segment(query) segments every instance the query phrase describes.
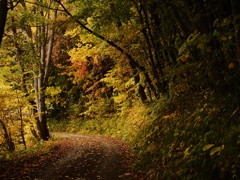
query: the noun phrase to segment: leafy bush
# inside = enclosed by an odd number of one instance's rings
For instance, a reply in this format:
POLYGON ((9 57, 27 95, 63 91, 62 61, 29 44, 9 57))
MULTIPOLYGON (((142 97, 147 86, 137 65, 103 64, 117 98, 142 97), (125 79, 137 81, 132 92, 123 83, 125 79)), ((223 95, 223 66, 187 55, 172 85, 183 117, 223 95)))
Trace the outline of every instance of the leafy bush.
POLYGON ((159 113, 158 117, 148 123, 145 129, 140 131, 135 144, 134 149, 137 159, 136 170, 146 172, 147 179, 154 179, 158 178, 165 179, 226 179, 239 178, 239 150, 239 117, 236 116, 236 111, 240 108, 237 108, 233 113, 233 106, 229 106, 233 96, 223 99, 217 99, 213 94, 207 91, 200 96, 195 96, 192 101, 184 101, 185 105, 188 103, 189 107, 184 109, 177 109, 166 114, 166 112, 159 113), (193 104, 192 102, 198 102, 193 104))

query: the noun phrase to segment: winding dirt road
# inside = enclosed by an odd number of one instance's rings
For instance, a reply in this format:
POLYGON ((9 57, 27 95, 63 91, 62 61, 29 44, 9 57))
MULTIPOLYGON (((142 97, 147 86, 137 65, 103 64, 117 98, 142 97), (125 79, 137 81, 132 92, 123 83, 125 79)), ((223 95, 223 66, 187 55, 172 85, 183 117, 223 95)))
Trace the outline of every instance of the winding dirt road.
POLYGON ((100 136, 89 136, 73 134, 59 133, 52 133, 53 136, 60 136, 64 138, 65 143, 72 147, 67 153, 67 154, 54 163, 54 164, 47 168, 38 179, 47 179, 51 178, 62 179, 93 179, 91 180, 98 179, 110 180, 117 179, 132 179, 132 158, 130 148, 125 144, 121 141, 111 138, 100 136))
POLYGON ((52 133, 52 136, 58 136, 62 137, 61 142, 53 151, 43 156, 33 158, 19 165, 15 165, 6 169, 7 168, 1 170, 6 172, 0 175, 3 179, 23 179, 46 180, 74 179, 75 180, 113 180, 124 179, 129 180, 140 178, 134 175, 132 170, 133 158, 130 147, 123 142, 119 140, 112 138, 101 136, 90 136, 62 133, 52 133))

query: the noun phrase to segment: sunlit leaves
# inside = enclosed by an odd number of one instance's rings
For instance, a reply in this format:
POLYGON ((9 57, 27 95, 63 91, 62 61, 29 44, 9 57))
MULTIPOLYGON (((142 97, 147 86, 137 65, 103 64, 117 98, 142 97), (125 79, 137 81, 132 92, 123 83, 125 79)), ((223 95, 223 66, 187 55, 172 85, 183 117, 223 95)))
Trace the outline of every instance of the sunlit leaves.
POLYGON ((213 144, 209 144, 205 145, 202 149, 203 151, 207 151, 208 150, 214 146, 216 145, 213 144))
MULTIPOLYGON (((23 140, 25 134, 30 133, 30 129, 26 128, 29 124, 30 116, 29 112, 31 107, 28 107, 28 103, 26 98, 24 96, 25 94, 18 90, 13 90, 11 86, 10 87, 6 85, 0 83, 1 87, 1 91, 2 93, 0 96, 0 119, 1 123, 0 128, 0 144, 4 146, 0 147, 0 155, 2 151, 2 147, 8 149, 8 151, 13 151, 12 147, 11 146, 15 144, 15 147, 18 148, 22 146, 19 143, 23 140)), ((23 144, 26 148, 26 145, 24 141, 23 144)))
POLYGON ((52 96, 52 97, 57 95, 62 91, 60 87, 47 87, 46 91, 46 95, 48 95, 52 96))
POLYGON ((206 151, 210 149, 210 153, 209 151, 210 155, 211 156, 212 156, 217 153, 218 153, 219 156, 221 152, 224 148, 224 145, 220 146, 215 146, 215 144, 209 144, 205 146, 201 149, 204 151, 206 151))
POLYGON ((75 16, 80 19, 86 21, 84 22, 89 23, 89 18, 91 18, 93 23, 90 24, 91 27, 96 30, 104 28, 103 24, 104 25, 116 24, 127 21, 130 17, 131 12, 130 11, 130 7, 131 2, 126 0, 120 1, 114 1, 104 0, 100 1, 90 0, 86 0, 82 1, 74 0, 75 1, 71 1, 68 3, 72 4, 77 7, 75 10, 74 16, 75 16))

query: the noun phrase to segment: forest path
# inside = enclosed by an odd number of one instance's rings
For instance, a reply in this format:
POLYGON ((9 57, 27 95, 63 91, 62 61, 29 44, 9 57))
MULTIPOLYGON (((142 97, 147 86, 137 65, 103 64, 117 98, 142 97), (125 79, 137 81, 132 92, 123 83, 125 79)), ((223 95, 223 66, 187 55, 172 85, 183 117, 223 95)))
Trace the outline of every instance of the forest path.
POLYGON ((62 137, 58 146, 53 150, 45 155, 33 158, 19 165, 14 164, 14 167, 10 167, 6 170, 10 173, 6 173, 2 178, 7 179, 23 179, 46 180, 62 179, 87 180, 107 180, 128 179, 126 180, 139 179, 132 173, 133 158, 130 147, 120 140, 113 138, 101 136, 91 136, 63 133, 52 133, 53 137, 58 136, 62 137))
POLYGON ((46 171, 44 171, 44 176, 37 179, 45 179, 49 178, 52 174, 55 176, 50 178, 55 178, 57 173, 59 179, 77 179, 75 178, 84 179, 107 179, 111 180, 116 179, 132 179, 132 165, 133 161, 130 147, 121 141, 116 139, 102 136, 91 136, 74 134, 62 133, 52 133, 52 136, 59 136, 64 138, 65 145, 70 146, 70 149, 65 156, 57 161, 57 162, 46 171))

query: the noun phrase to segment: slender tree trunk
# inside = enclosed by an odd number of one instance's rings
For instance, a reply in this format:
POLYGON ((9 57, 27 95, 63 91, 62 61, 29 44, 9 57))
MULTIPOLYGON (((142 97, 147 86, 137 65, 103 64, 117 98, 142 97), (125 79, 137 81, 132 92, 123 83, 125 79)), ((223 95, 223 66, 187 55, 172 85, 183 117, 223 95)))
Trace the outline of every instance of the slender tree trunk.
POLYGON ((4 122, 0 119, 0 126, 1 126, 3 130, 4 144, 3 144, 6 149, 10 152, 13 152, 15 150, 15 146, 13 141, 12 140, 11 135, 8 131, 6 126, 4 122))
MULTIPOLYGON (((150 26, 148 22, 147 11, 143 5, 143 2, 140 0, 140 7, 139 7, 137 2, 135 1, 133 1, 134 3, 140 18, 143 28, 141 31, 143 34, 145 38, 147 45, 147 51, 145 51, 146 55, 149 56, 150 62, 150 63, 154 77, 156 80, 156 86, 158 89, 158 94, 147 72, 144 73, 145 77, 146 77, 146 81, 150 88, 150 89, 147 90, 151 90, 154 94, 155 98, 159 99, 159 92, 161 92, 160 90, 161 82, 158 74, 157 69, 155 65, 154 59, 152 51, 152 47, 153 45, 155 50, 155 45, 153 41, 152 41, 152 45, 151 43, 148 36, 147 29, 148 29, 150 35, 152 35, 150 26), (143 15, 142 13, 143 11, 143 15)), ((150 39, 153 40, 152 38, 150 39)), ((156 50, 155 53, 156 55, 156 50)))
POLYGON ((4 32, 5 25, 7 16, 8 9, 7 4, 7 0, 0 0, 0 46, 1 44, 4 32))
POLYGON ((41 78, 37 77, 35 77, 34 80, 34 85, 36 101, 36 106, 38 118, 36 118, 36 123, 39 137, 43 140, 47 140, 51 137, 50 136, 47 126, 46 112, 45 97, 45 89, 42 85, 41 78))
MULTIPOLYGON (((140 77, 138 71, 137 72, 137 67, 135 66, 136 65, 130 62, 130 66, 133 74, 135 84, 138 84, 140 81, 140 77)), ((140 83, 138 89, 138 93, 140 97, 140 98, 143 103, 146 102, 147 98, 147 97, 145 93, 144 88, 140 83)))
POLYGON ((35 96, 36 108, 36 113, 38 113, 34 115, 36 116, 37 114, 38 118, 35 118, 36 122, 36 126, 38 131, 37 133, 40 138, 41 139, 45 140, 46 139, 46 135, 44 135, 41 123, 41 119, 40 104, 40 95, 41 91, 40 93, 39 82, 39 78, 38 76, 37 78, 38 74, 35 74, 34 81, 35 96))
POLYGON ((21 123, 20 124, 20 132, 22 140, 22 142, 24 146, 25 149, 27 149, 25 138, 24 133, 23 117, 22 111, 22 107, 20 105, 19 99, 18 97, 19 109, 19 114, 21 123))
MULTIPOLYGON (((38 115, 38 119, 36 119, 37 126, 38 132, 39 135, 42 140, 48 140, 50 137, 49 131, 47 126, 46 107, 46 98, 45 100, 46 93, 46 89, 48 85, 48 81, 50 73, 51 58, 53 46, 54 38, 54 28, 53 26, 51 30, 49 30, 47 25, 43 23, 42 26, 37 28, 37 33, 44 38, 38 42, 37 47, 38 51, 39 49, 40 55, 40 62, 38 65, 38 72, 35 73, 34 81, 34 85, 36 102, 36 107, 38 115)), ((47 18, 49 19, 51 18, 56 19, 57 15, 57 10, 55 10, 53 16, 54 17, 50 17, 50 12, 47 13, 47 18)), ((44 12, 40 11, 41 16, 44 16, 44 12)))
MULTIPOLYGON (((145 38, 147 46, 148 54, 150 61, 150 63, 154 77, 156 80, 156 84, 158 88, 159 93, 165 93, 161 90, 163 90, 161 81, 155 64, 155 59, 157 62, 159 61, 158 54, 156 47, 155 39, 157 39, 157 37, 153 38, 152 31, 152 29, 150 25, 148 14, 148 12, 146 8, 146 3, 145 5, 144 1, 140 0, 140 9, 138 9, 138 13, 142 22, 143 26, 145 26, 142 31, 143 34, 145 38), (142 12, 139 10, 142 9, 142 12), (142 14, 143 11, 143 16, 142 14)), ((162 69, 160 69, 160 74, 163 80, 163 76, 162 69)), ((154 25, 158 26, 160 24, 154 24, 154 25)), ((157 98, 159 98, 159 95, 157 95, 157 98)), ((155 12, 151 12, 152 13, 156 14, 155 13, 155 12)), ((156 6, 156 3, 153 4, 156 6)), ((149 11, 153 10, 153 9, 152 9, 149 11)), ((136 5, 137 7, 137 4, 136 5)))

